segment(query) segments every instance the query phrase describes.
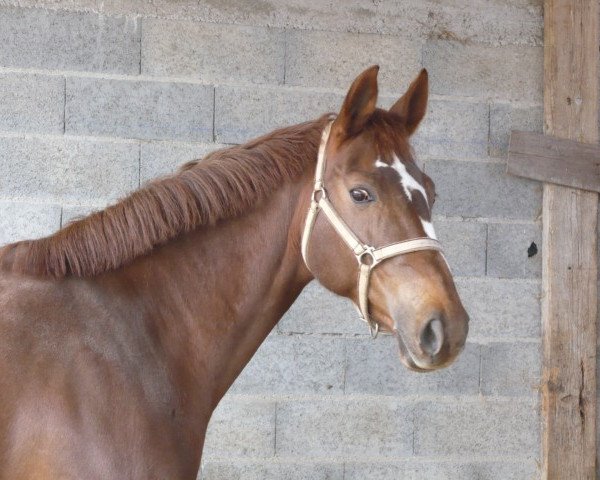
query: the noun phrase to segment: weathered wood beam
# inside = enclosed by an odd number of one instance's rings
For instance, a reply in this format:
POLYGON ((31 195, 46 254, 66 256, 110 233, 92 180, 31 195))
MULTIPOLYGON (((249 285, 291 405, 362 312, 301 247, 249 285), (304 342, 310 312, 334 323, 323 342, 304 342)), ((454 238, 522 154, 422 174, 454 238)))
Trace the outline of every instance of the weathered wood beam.
MULTIPOLYGON (((542 321, 543 368, 542 389, 542 478, 550 480, 595 480, 596 434, 596 389, 597 223, 598 194, 551 184, 544 184, 543 213, 543 276, 542 321)), ((597 143, 598 137, 598 0, 545 0, 544 60, 545 76, 544 101, 545 133, 581 142, 597 143)))
POLYGON ((507 168, 508 173, 518 176, 590 191, 600 192, 600 145, 596 144, 583 143, 531 132, 514 131, 511 133, 507 168))

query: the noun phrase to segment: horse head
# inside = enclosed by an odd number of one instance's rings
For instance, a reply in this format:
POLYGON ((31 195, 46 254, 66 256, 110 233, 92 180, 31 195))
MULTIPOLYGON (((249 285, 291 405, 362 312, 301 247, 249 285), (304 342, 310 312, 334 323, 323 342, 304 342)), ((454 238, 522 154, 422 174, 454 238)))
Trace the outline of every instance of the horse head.
POLYGON ((469 318, 461 302, 432 224, 432 208, 435 201, 435 187, 433 182, 418 166, 413 157, 409 141, 425 114, 428 95, 428 73, 423 70, 400 99, 388 110, 376 108, 378 67, 374 66, 360 74, 350 87, 339 113, 326 128, 322 138, 309 211, 303 236, 303 253, 307 266, 320 283, 333 292, 352 299, 374 333, 380 330, 393 334, 397 338, 401 362, 412 370, 427 371, 447 366, 456 358, 465 344, 469 318))

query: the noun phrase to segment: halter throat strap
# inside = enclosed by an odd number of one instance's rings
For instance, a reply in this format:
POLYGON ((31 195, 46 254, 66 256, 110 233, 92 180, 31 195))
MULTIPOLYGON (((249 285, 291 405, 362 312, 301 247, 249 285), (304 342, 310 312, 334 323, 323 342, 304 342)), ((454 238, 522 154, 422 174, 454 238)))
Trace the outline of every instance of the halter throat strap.
POLYGON ((442 252, 441 244, 435 239, 429 238, 417 238, 398 242, 385 246, 377 248, 362 242, 354 233, 337 212, 328 198, 324 183, 324 179, 326 164, 326 150, 333 122, 332 119, 324 129, 320 142, 315 173, 315 180, 311 197, 311 202, 306 219, 302 237, 301 248, 303 258, 307 268, 311 271, 308 261, 308 249, 311 236, 319 212, 323 213, 325 217, 338 234, 353 253, 358 263, 358 309, 362 320, 368 324, 372 338, 376 337, 379 331, 379 324, 370 318, 368 299, 370 276, 373 269, 380 263, 389 258, 400 255, 425 250, 432 250, 442 252))

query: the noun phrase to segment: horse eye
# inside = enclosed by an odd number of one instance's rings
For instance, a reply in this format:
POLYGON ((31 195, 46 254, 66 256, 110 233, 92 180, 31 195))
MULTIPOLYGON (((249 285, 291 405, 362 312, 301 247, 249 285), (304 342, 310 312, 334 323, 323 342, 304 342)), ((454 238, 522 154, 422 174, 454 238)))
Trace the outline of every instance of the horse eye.
POLYGON ((350 195, 352 199, 355 203, 364 203, 368 202, 372 200, 371 196, 367 190, 363 188, 355 188, 350 190, 350 195))

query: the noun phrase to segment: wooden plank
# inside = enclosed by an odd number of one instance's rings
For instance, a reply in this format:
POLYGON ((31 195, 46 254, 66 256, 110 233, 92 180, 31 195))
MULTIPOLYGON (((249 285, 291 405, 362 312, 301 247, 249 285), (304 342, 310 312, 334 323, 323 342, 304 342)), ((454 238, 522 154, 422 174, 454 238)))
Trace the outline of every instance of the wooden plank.
POLYGON ((591 191, 600 192, 600 145, 579 142, 531 132, 513 131, 510 138, 507 172, 514 175, 537 180, 591 191))
MULTIPOLYGON (((596 436, 596 342, 597 220, 598 194, 545 183, 543 205, 543 254, 542 342, 543 350, 542 405, 542 478, 549 480, 591 480, 595 478, 596 436)), ((544 105, 545 133, 582 142, 597 143, 598 136, 598 0, 545 0, 544 60, 545 72, 544 105)))

